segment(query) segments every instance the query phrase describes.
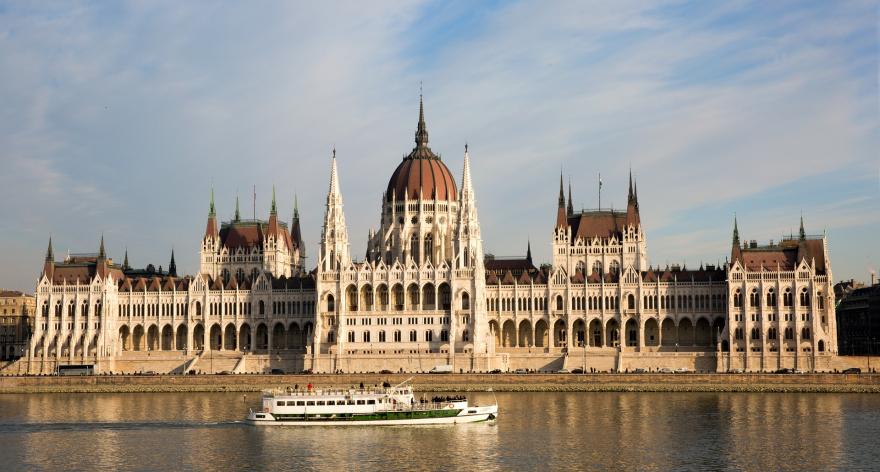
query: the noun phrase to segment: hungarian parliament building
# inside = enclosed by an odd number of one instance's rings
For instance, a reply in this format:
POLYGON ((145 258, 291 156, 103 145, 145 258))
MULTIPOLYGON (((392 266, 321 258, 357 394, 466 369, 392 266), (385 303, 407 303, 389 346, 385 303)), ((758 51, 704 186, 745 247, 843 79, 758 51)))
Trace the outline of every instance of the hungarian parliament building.
MULTIPOLYGON (((696 268, 649 265, 645 229, 641 224, 637 184, 630 178, 626 209, 575 210, 560 181, 554 226, 547 229, 553 262, 536 267, 529 247, 524 257, 504 258, 484 254, 476 197, 466 145, 459 181, 430 146, 421 102, 414 149, 395 168, 383 193, 379 228, 370 230, 364 258, 352 257, 345 217, 341 182, 334 151, 332 156, 317 267, 307 267, 297 207, 289 224, 278 216, 274 193, 268 219, 242 219, 237 207, 231 221, 218 221, 212 192, 205 230, 199 245, 199 273, 178 276, 173 253, 168 267, 137 269, 109 258, 101 238, 99 252, 55 259, 51 239, 36 290, 36 319, 26 355, 18 361, 21 372, 50 373, 65 365, 92 365, 99 372, 127 373, 149 371, 164 373, 221 372, 424 372, 441 365, 459 372, 511 371, 515 369, 609 371, 673 369, 705 372, 798 370, 830 370, 837 351, 835 304, 826 236, 808 236, 801 220, 799 233, 764 246, 741 238, 735 219, 728 262, 696 268)), ((555 195, 547 195, 550 214, 555 195)))

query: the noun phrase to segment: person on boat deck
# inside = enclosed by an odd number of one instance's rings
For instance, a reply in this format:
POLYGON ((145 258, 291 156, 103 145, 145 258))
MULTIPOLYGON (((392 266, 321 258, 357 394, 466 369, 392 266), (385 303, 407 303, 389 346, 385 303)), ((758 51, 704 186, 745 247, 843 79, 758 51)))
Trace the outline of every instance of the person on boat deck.
POLYGON ((361 381, 359 386, 362 391, 364 388, 364 386, 363 381, 362 383, 361 381))
POLYGON ((311 391, 313 387, 311 383, 308 383, 307 388, 308 391, 311 391))

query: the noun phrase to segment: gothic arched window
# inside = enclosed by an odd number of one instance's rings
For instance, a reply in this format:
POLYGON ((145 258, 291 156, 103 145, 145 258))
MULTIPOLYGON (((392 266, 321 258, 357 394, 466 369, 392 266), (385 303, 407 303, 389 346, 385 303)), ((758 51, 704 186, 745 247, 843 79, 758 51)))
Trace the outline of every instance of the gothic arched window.
POLYGON ((434 263, 433 252, 433 238, 432 234, 428 234, 425 238, 424 247, 425 260, 434 263))
POLYGON ((414 233, 410 239, 410 254, 413 260, 416 264, 420 264, 420 260, 419 241, 418 234, 414 233))

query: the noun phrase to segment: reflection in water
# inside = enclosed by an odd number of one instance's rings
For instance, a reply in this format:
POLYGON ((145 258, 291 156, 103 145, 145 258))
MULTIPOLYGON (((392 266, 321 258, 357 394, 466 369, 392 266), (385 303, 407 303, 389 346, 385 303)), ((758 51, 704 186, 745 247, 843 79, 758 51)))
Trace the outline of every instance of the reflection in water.
MULTIPOLYGON (((4 470, 34 469, 110 469, 141 470, 344 469, 353 463, 364 469, 403 470, 617 469, 642 470, 698 469, 725 470, 803 470, 871 468, 880 462, 880 453, 874 443, 880 432, 880 396, 851 394, 582 393, 499 393, 500 418, 496 425, 483 423, 454 426, 391 427, 252 428, 240 422, 246 411, 260 402, 256 394, 160 394, 45 394, 0 396, 0 457, 4 470)), ((483 403, 492 402, 492 394, 473 394, 470 399, 483 403)))

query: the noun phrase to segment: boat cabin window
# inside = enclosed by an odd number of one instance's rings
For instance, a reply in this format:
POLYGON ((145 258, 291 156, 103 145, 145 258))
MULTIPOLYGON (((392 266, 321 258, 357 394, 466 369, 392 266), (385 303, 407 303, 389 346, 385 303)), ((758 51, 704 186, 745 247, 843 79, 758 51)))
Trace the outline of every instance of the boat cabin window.
POLYGON ((325 405, 325 401, 317 401, 317 405, 319 406, 323 406, 325 405))
POLYGON ((308 406, 314 406, 315 404, 315 402, 313 401, 307 401, 306 404, 308 406))
POLYGON ((285 404, 285 402, 283 401, 277 401, 276 404, 276 406, 284 406, 285 404))
POLYGON ((333 400, 329 400, 325 403, 329 406, 333 406, 335 405, 335 401, 333 400))
POLYGON ((360 405, 364 405, 365 403, 365 401, 363 400, 357 400, 357 404, 360 405))
POLYGON ((299 400, 301 401, 296 401, 296 405, 299 406, 305 406, 305 401, 299 400))
POLYGON ((367 399, 367 404, 374 405, 372 404, 376 404, 376 401, 372 399, 368 400, 367 399))
POLYGON ((286 405, 289 406, 295 406, 296 402, 294 401, 287 401, 286 405))
POLYGON ((355 401, 353 400, 347 400, 347 405, 355 405, 355 401))

